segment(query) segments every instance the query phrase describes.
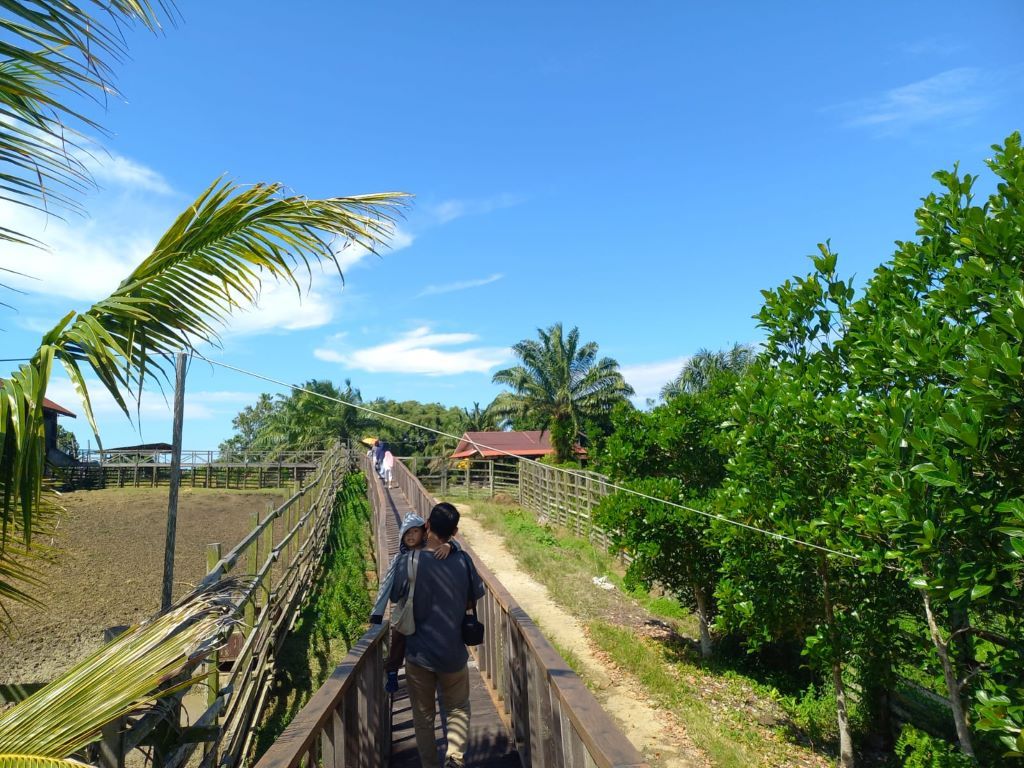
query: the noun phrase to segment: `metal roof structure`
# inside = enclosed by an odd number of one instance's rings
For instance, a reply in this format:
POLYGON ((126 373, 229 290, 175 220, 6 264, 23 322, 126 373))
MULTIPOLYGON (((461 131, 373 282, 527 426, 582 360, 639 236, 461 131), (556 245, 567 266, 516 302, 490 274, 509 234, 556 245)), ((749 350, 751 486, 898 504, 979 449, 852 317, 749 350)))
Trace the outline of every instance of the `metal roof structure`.
POLYGON ((555 453, 550 441, 550 431, 507 431, 465 432, 451 458, 466 458, 477 455, 483 458, 495 458, 508 455, 528 457, 539 457, 555 453))

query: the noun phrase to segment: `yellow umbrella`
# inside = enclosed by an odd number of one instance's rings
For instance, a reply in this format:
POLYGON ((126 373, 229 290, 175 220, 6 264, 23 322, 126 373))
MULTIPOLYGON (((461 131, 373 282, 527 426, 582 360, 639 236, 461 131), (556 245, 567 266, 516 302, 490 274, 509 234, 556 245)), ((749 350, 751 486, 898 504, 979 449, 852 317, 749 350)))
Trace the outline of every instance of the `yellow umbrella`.
POLYGON ((376 442, 377 438, 368 436, 361 439, 362 443, 368 446, 372 446, 376 442))

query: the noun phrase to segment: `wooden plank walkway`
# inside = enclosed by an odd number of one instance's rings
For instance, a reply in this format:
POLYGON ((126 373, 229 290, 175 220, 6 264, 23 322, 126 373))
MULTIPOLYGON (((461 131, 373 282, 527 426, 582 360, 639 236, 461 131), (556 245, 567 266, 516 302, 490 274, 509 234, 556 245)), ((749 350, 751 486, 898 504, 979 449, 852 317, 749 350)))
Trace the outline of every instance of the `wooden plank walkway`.
MULTIPOLYGON (((476 768, 520 768, 521 762, 509 736, 508 728, 489 693, 471 653, 470 659, 471 713, 469 744, 467 751, 467 765, 476 768)), ((412 716, 402 669, 399 692, 393 697, 392 712, 392 748, 391 767, 396 768, 416 768, 420 765, 415 743, 412 716)), ((398 533, 401 520, 413 510, 403 491, 397 487, 383 491, 390 509, 386 510, 387 542, 389 559, 398 553, 398 533)), ((444 713, 440 715, 436 732, 439 748, 443 748, 444 739, 441 724, 444 713)), ((375 476, 371 482, 382 482, 375 476)))

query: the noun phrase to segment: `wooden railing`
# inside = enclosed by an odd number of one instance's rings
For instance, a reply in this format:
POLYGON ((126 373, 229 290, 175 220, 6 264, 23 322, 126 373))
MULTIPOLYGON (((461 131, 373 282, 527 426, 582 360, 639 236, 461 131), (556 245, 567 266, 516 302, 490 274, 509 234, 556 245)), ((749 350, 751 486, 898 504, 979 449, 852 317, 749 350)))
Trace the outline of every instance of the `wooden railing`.
MULTIPOLYGON (((646 768, 647 763, 523 610, 480 559, 473 557, 487 591, 477 607, 487 627, 485 643, 473 650, 484 681, 492 688, 524 768, 590 767, 607 768, 646 768)), ((388 697, 382 696, 384 626, 374 626, 360 640, 343 663, 255 766, 259 768, 376 768, 385 765, 390 749, 390 714, 388 697)), ((384 534, 387 515, 394 514, 389 497, 369 469, 369 494, 374 507, 376 544, 379 570, 388 565, 384 534)), ((426 519, 435 502, 406 465, 396 461, 394 477, 415 511, 426 519)))
POLYGON ((442 496, 462 494, 469 496, 491 497, 498 493, 518 494, 520 462, 513 458, 496 460, 474 459, 455 460, 443 457, 415 457, 399 458, 418 478, 427 489, 442 496))
MULTIPOLYGON (((315 473, 325 455, 323 451, 283 452, 228 452, 197 450, 184 450, 181 455, 180 482, 185 487, 249 489, 284 487, 303 484, 315 473)), ((55 469, 54 474, 58 482, 77 489, 111 487, 160 487, 169 485, 171 474, 170 451, 158 450, 142 451, 104 450, 82 451, 80 463, 55 469)))
MULTIPOLYGON (((383 690, 384 664, 388 623, 372 626, 360 639, 324 684, 311 698, 282 734, 258 761, 255 768, 378 768, 387 764, 391 745, 391 699, 383 690)), ((372 469, 364 456, 363 469, 368 471, 368 494, 374 513, 374 543, 379 575, 383 576, 389 562, 386 531, 386 515, 391 513, 381 483, 374 481, 372 469)))
POLYGON ((311 698, 281 736, 264 754, 256 764, 257 768, 379 768, 386 765, 390 748, 390 697, 383 692, 385 642, 388 633, 386 624, 374 626, 364 634, 324 684, 311 698))
MULTIPOLYGON (((101 763, 109 768, 121 768, 129 751, 145 743, 157 747, 164 768, 178 768, 190 762, 197 749, 202 746, 201 768, 234 768, 247 751, 254 732, 253 725, 262 710, 273 677, 274 660, 320 570, 337 496, 346 473, 352 468, 350 452, 340 446, 325 456, 314 479, 279 507, 264 516, 254 511, 252 531, 225 556, 217 543, 208 549, 209 572, 199 584, 208 586, 230 577, 242 577, 245 588, 236 610, 238 623, 226 647, 206 660, 207 691, 205 708, 192 706, 192 720, 184 728, 160 726, 167 714, 153 713, 136 722, 119 724, 106 730, 101 750, 101 763), (167 736, 154 742, 154 733, 166 732, 167 736), (231 667, 222 672, 222 663, 231 667)), ((163 710, 180 712, 180 704, 163 710)))
MULTIPOLYGON (((496 694, 525 768, 559 768, 563 766, 598 766, 602 768, 646 765, 643 759, 582 682, 542 634, 531 619, 469 546, 465 550, 470 553, 484 582, 486 593, 477 606, 487 630, 484 644, 473 651, 485 680, 496 694)), ((404 464, 396 462, 394 476, 415 511, 426 519, 436 501, 404 464)))

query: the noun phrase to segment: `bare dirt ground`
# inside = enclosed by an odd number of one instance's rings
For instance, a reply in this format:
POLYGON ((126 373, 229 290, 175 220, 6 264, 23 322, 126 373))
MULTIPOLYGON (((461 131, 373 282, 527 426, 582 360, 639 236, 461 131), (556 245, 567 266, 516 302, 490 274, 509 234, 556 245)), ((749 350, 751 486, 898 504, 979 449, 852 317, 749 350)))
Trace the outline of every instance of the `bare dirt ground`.
POLYGON ((573 616, 554 603, 545 587, 525 573, 505 547, 501 537, 489 531, 472 519, 469 507, 459 504, 460 511, 467 512, 460 520, 459 532, 520 605, 549 637, 553 637, 560 646, 574 653, 598 688, 597 695, 607 711, 613 716, 635 747, 665 768, 693 768, 707 766, 708 762, 688 737, 682 724, 670 713, 653 707, 643 700, 643 693, 628 681, 609 676, 609 665, 590 641, 582 624, 573 616))
MULTIPOLYGON (((53 561, 43 565, 43 577, 49 591, 36 595, 46 606, 42 609, 19 605, 6 605, 14 621, 13 636, 0 638, 0 683, 48 682, 101 644, 103 630, 111 626, 136 623, 159 610, 163 568, 168 489, 130 489, 77 491, 62 496, 61 502, 66 510, 53 543, 59 551, 53 561)), ((220 541, 225 553, 251 530, 251 513, 256 509, 262 516, 285 500, 285 493, 182 489, 179 502, 176 542, 174 598, 182 597, 206 572, 206 545, 220 541)))

